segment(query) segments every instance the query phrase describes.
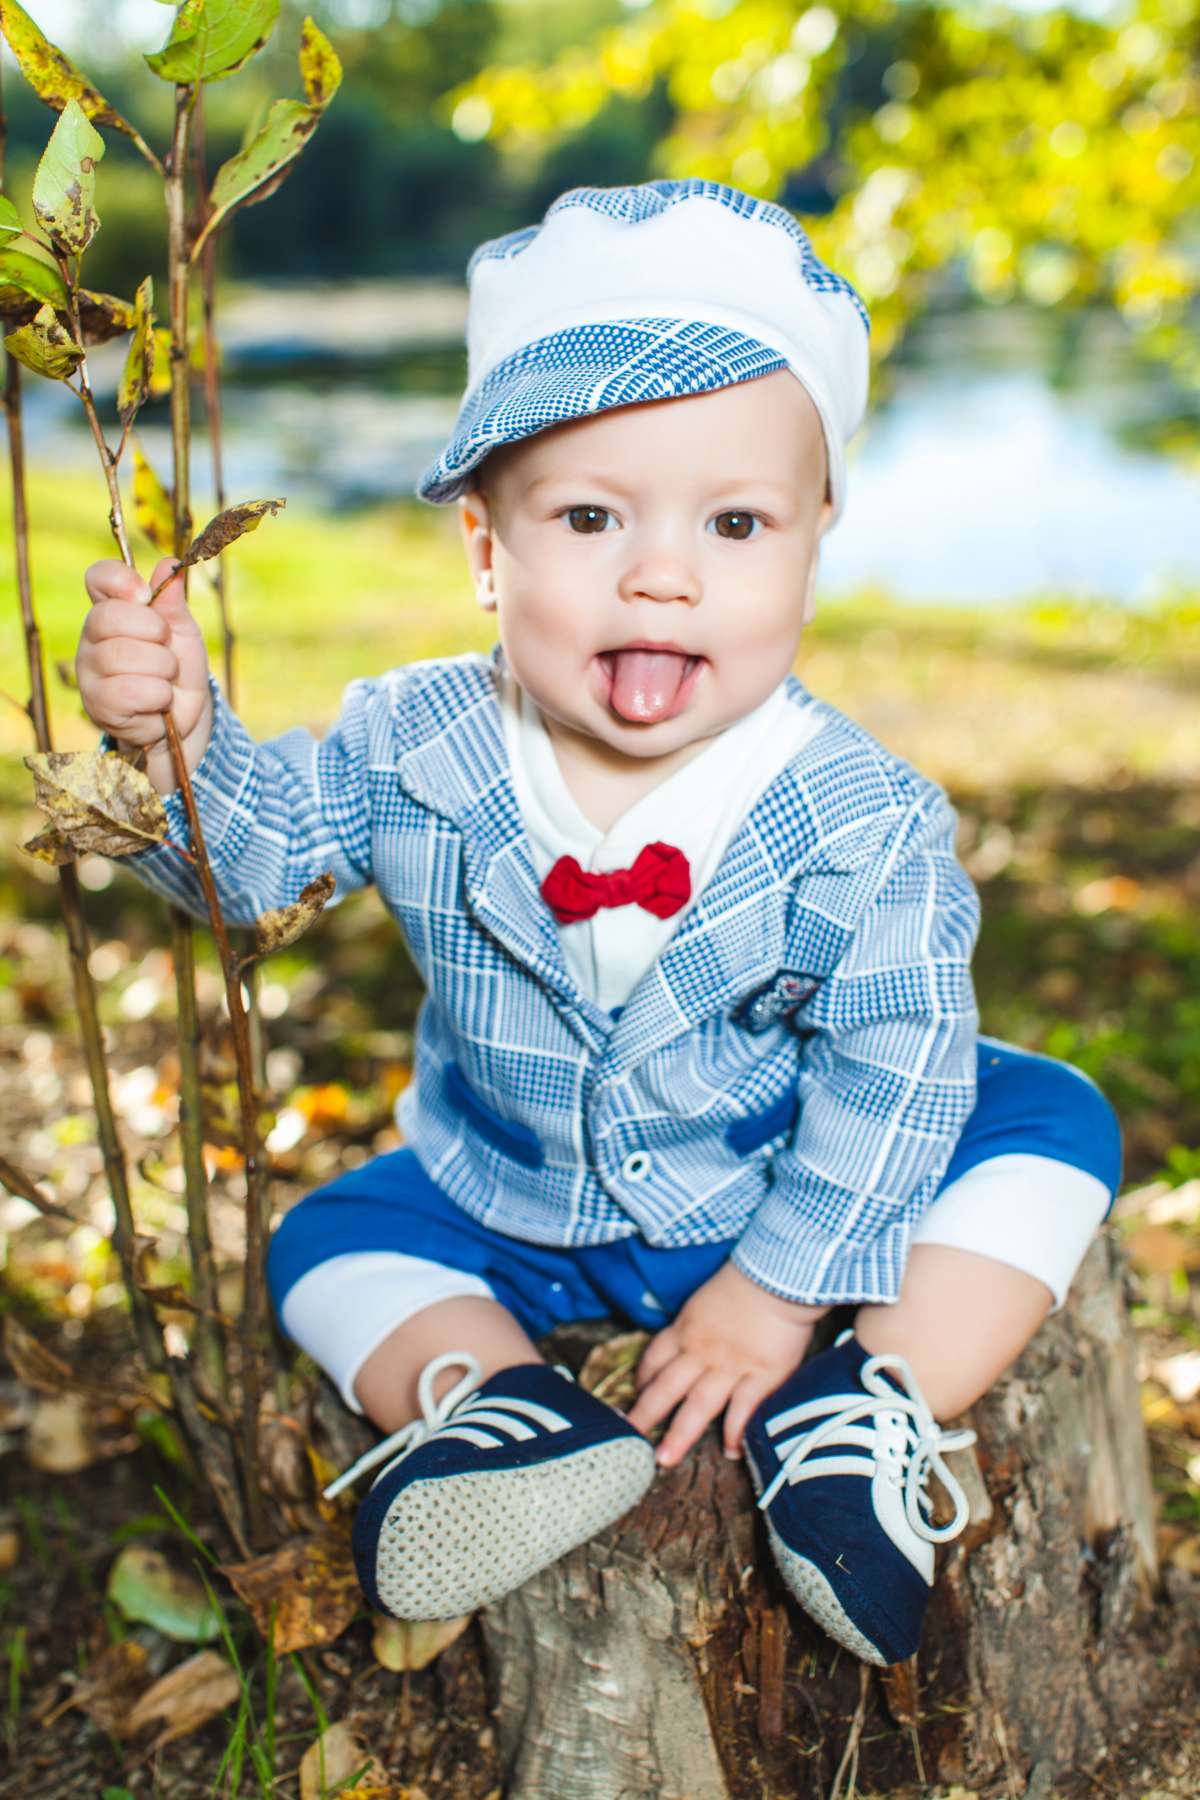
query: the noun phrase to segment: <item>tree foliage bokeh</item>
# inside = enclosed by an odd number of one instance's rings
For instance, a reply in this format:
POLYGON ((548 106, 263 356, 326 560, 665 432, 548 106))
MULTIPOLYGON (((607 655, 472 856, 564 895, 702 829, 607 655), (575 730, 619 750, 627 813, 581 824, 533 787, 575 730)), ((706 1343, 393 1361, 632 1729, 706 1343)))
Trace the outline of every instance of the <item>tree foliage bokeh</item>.
POLYGON ((726 181, 793 206, 804 218, 819 254, 855 283, 871 309, 873 356, 883 366, 913 320, 945 287, 993 306, 1017 299, 1070 313, 1099 305, 1116 309, 1140 353, 1168 364, 1182 386, 1200 390, 1195 311, 1200 271, 1200 11, 1197 0, 1138 0, 1121 18, 1105 23, 1062 9, 1027 16, 1004 9, 856 0, 799 8, 785 0, 666 0, 545 61, 497 63, 451 92, 443 103, 458 130, 495 143, 519 165, 593 127, 613 105, 665 97, 672 117, 651 152, 654 173, 726 181))

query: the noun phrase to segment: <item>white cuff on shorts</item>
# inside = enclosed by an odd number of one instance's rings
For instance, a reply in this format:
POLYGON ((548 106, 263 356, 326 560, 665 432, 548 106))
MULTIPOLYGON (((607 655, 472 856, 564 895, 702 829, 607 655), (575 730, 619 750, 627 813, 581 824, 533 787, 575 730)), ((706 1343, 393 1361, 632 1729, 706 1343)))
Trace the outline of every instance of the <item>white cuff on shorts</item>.
POLYGON ((281 1322, 285 1333, 317 1363, 337 1386, 346 1405, 357 1414, 364 1411, 354 1391, 354 1382, 364 1362, 397 1327, 428 1305, 460 1294, 494 1298, 494 1292, 482 1278, 425 1259, 391 1251, 358 1251, 332 1257, 310 1269, 293 1284, 282 1303, 281 1322))
POLYGON ((909 1243, 933 1243, 975 1252, 1018 1268, 1040 1280, 1053 1294, 1055 1312, 1061 1307, 1076 1272, 1110 1204, 1111 1194, 1098 1178, 1070 1164, 1042 1156, 1016 1153, 996 1156, 976 1165, 942 1190, 919 1220, 909 1243))

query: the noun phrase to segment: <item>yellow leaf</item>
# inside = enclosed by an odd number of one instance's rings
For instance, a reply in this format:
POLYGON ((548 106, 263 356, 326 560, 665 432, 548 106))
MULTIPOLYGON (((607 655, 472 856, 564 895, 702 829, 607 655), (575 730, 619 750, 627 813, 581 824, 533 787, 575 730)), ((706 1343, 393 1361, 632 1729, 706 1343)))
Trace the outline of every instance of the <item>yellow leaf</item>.
POLYGON ((149 394, 154 362, 153 280, 147 276, 138 287, 134 304, 134 331, 118 386, 118 411, 123 425, 130 426, 149 394))
POLYGON ((19 363, 33 372, 52 379, 66 380, 74 371, 86 352, 59 321, 51 305, 47 302, 39 308, 31 321, 6 335, 4 339, 5 347, 19 363))
POLYGON ((135 440, 133 446, 134 471, 133 482, 134 515, 137 524, 161 555, 172 555, 174 551, 174 517, 171 497, 142 453, 135 440))
POLYGON ((311 17, 306 17, 302 26, 299 63, 307 100, 311 106, 325 107, 337 92, 342 80, 342 66, 330 42, 311 17))
POLYGON ((50 42, 16 0, 0 0, 0 27, 26 79, 40 99, 61 112, 69 100, 74 100, 92 123, 116 129, 144 148, 140 135, 106 100, 65 54, 50 42))

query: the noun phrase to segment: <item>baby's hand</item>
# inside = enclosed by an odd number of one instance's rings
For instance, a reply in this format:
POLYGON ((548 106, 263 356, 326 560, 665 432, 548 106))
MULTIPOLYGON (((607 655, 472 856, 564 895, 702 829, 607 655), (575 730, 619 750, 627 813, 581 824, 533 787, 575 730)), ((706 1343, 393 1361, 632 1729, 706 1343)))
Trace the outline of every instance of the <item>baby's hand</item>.
POLYGON ((208 658, 203 636, 184 599, 182 578, 171 581, 151 606, 146 603, 149 594, 170 572, 174 559, 161 559, 147 585, 134 569, 112 558, 91 564, 84 579, 92 605, 83 625, 75 666, 82 704, 91 720, 125 744, 147 748, 147 775, 161 793, 170 793, 175 785, 162 714, 173 711, 189 772, 198 767, 211 733, 212 705, 208 687, 208 658))
POLYGON ((724 1446, 727 1457, 740 1455, 743 1429, 756 1407, 795 1369, 805 1354, 814 1324, 829 1308, 792 1303, 771 1294, 728 1262, 690 1297, 672 1324, 656 1335, 647 1347, 637 1371, 638 1399, 627 1417, 636 1428, 646 1433, 674 1410, 674 1418, 656 1454, 660 1466, 674 1466, 696 1442, 709 1423, 725 1408, 724 1446))

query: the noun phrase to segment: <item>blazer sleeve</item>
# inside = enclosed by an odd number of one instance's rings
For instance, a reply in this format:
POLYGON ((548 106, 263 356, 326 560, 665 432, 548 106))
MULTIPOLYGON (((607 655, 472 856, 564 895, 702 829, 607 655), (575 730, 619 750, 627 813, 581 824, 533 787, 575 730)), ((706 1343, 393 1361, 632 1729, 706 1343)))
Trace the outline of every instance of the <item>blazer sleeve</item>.
MULTIPOLYGON (((327 870, 336 876, 332 905, 372 879, 369 774, 373 753, 392 743, 393 727, 386 686, 381 679, 357 679, 345 689, 340 714, 327 736, 319 741, 301 726, 258 745, 226 701, 215 678, 209 676, 214 711, 211 739, 191 779, 221 908, 228 923, 249 926, 264 911, 293 902, 308 882, 327 870)), ((182 794, 178 789, 163 799, 169 823, 169 840, 117 860, 147 886, 199 918, 207 921, 207 909, 195 870, 173 847, 190 845, 182 794)), ((100 749, 116 750, 116 738, 104 732, 100 749)))
POLYGON ((802 1023, 810 1032, 801 1066, 799 1115, 792 1142, 774 1155, 772 1187, 738 1241, 732 1259, 746 1275, 778 1296, 810 1304, 895 1300, 899 1292, 912 1228, 934 1196, 976 1096, 978 1018, 969 967, 980 920, 977 893, 954 853, 956 815, 940 789, 930 784, 908 810, 884 854, 880 880, 836 965, 805 1008, 802 1023))

